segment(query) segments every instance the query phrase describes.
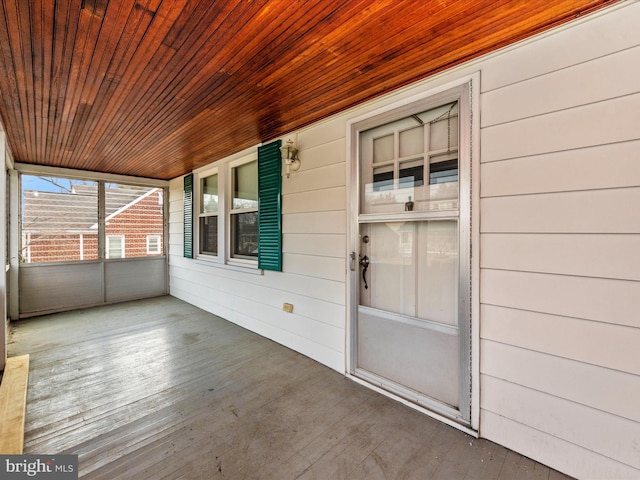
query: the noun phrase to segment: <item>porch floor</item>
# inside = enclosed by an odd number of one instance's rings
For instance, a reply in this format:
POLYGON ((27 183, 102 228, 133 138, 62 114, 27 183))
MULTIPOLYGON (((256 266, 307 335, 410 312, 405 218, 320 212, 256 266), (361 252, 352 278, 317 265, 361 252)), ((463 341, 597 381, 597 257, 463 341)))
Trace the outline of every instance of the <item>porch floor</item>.
POLYGON ((163 297, 28 319, 11 324, 9 355, 31 354, 24 452, 28 454, 70 453, 79 455, 80 478, 93 479, 307 479, 569 479, 552 469, 488 441, 471 437, 362 386, 304 356, 174 298, 163 297))

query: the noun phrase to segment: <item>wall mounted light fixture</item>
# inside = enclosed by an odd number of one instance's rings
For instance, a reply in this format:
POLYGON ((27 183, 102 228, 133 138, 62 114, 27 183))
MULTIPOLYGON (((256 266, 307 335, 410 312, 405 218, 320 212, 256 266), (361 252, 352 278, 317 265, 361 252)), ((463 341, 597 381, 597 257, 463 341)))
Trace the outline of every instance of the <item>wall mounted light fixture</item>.
POLYGON ((290 172, 299 170, 301 163, 298 157, 298 150, 294 141, 289 138, 283 145, 280 149, 282 158, 285 164, 286 168, 286 177, 289 178, 290 176, 290 172))

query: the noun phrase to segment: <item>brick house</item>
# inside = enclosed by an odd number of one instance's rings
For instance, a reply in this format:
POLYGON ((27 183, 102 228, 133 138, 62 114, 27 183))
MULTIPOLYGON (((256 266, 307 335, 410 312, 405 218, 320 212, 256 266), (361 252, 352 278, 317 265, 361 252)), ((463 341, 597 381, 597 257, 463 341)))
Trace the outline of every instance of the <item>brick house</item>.
MULTIPOLYGON (((60 262, 98 259, 98 218, 97 185, 74 185, 71 192, 48 192, 29 190, 24 192, 22 221, 23 225, 23 246, 21 257, 23 263, 60 262)), ((138 188, 119 185, 105 187, 105 258, 125 258, 163 255, 163 199, 162 188, 138 188)))

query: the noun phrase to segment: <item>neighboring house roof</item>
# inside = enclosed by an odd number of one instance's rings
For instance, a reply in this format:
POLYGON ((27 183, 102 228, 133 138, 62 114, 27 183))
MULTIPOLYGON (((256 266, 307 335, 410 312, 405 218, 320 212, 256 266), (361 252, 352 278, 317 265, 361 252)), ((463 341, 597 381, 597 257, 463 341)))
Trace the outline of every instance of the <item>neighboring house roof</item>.
MULTIPOLYGON (((52 232, 82 233, 96 233, 98 218, 97 185, 74 185, 72 193, 63 193, 28 190, 24 191, 22 211, 22 232, 36 233, 52 232)), ((110 187, 105 187, 105 217, 109 219, 131 207, 147 196, 159 189, 153 189, 119 186, 114 188, 110 187)))

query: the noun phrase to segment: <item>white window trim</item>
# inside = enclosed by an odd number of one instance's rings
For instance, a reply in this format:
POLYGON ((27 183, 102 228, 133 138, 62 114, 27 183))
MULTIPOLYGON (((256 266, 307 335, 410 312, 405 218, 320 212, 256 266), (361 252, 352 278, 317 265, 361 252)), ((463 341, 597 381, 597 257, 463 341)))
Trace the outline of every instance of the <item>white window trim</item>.
POLYGON ((206 259, 208 261, 214 261, 219 258, 223 258, 221 250, 221 223, 220 219, 224 206, 224 202, 221 193, 221 169, 217 168, 209 168, 201 172, 194 175, 194 189, 195 193, 194 198, 194 211, 196 214, 193 229, 194 258, 206 259), (200 219, 203 217, 215 217, 218 223, 218 253, 200 252, 200 219), (202 213, 202 180, 213 175, 217 175, 218 181, 218 211, 214 213, 202 213))
POLYGON ((160 254, 161 252, 161 236, 156 234, 150 234, 152 235, 147 235, 146 239, 147 241, 147 247, 146 251, 147 255, 151 255, 160 254), (150 239, 155 239, 157 242, 157 248, 154 250, 151 249, 150 239))
POLYGON ((110 239, 114 239, 117 238, 121 239, 121 257, 116 257, 119 258, 125 258, 125 236, 123 235, 106 235, 105 240, 106 240, 105 251, 105 258, 108 259, 110 258, 109 253, 110 249, 109 244, 110 239))
POLYGON ((193 242, 194 248, 194 258, 199 264, 218 267, 255 274, 262 275, 263 271, 259 269, 257 259, 236 258, 231 256, 231 229, 230 208, 232 204, 231 177, 231 168, 253 161, 257 161, 257 149, 253 147, 221 161, 217 162, 215 167, 210 165, 194 171, 194 208, 193 242), (217 173, 218 177, 218 255, 200 254, 200 233, 199 222, 201 207, 201 179, 217 173))

